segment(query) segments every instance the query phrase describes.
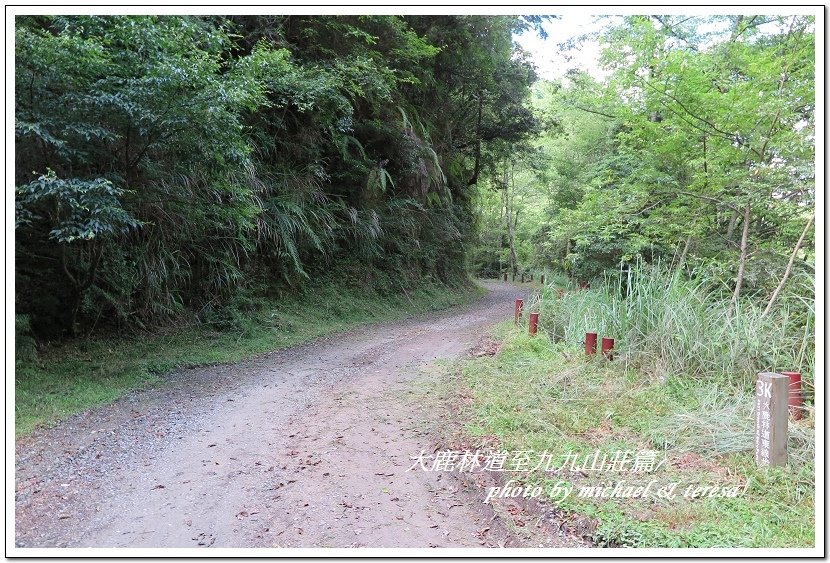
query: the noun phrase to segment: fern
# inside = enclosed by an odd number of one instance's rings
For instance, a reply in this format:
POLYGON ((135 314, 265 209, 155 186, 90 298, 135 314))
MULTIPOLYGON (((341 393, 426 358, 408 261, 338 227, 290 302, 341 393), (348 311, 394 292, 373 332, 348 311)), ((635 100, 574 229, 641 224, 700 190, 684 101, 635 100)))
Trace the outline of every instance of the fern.
POLYGON ((394 188, 395 186, 394 182, 390 174, 385 168, 379 166, 370 170, 367 180, 366 185, 367 192, 371 194, 387 192, 387 183, 394 188))

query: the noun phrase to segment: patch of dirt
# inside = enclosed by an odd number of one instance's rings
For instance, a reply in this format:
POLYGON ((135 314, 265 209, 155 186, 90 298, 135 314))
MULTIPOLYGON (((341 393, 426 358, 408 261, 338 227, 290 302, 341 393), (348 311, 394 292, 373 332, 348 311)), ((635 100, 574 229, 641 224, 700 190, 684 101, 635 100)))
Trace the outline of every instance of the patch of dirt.
POLYGON ((713 460, 707 459, 694 452, 686 452, 674 457, 669 462, 672 467, 680 471, 696 475, 706 475, 710 480, 723 481, 730 477, 728 469, 720 465, 713 460))
POLYGON ((604 419, 599 427, 588 429, 583 434, 583 438, 589 442, 596 445, 601 444, 616 434, 612 428, 610 420, 604 419))
POLYGON ((497 355, 501 347, 501 342, 485 335, 484 337, 480 338, 474 347, 469 351, 469 355, 476 358, 486 356, 493 356, 497 355))
MULTIPOLYGON (((512 315, 512 302, 523 291, 510 284, 488 284, 489 294, 471 305, 438 314, 363 328, 237 364, 178 371, 160 388, 132 393, 111 405, 74 416, 54 428, 38 430, 16 442, 15 542, 18 547, 461 547, 540 545, 519 533, 516 518, 505 519, 483 502, 479 487, 452 473, 406 471, 421 450, 434 451, 434 427, 442 397, 413 392, 435 360, 459 358, 495 323, 512 315)), ((566 545, 556 537, 544 546, 566 545)))
POLYGON ((742 475, 735 473, 728 468, 721 465, 715 460, 706 458, 693 452, 685 452, 676 457, 672 457, 669 462, 674 469, 695 480, 705 477, 705 484, 736 485, 743 487, 746 483, 746 478, 742 475))

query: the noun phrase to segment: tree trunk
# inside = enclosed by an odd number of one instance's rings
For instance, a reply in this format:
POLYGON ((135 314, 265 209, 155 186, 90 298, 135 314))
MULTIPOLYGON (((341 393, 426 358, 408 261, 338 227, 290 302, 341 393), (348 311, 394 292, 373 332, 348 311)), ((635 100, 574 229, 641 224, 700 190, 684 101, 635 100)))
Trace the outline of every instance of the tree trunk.
POLYGON ((515 273, 518 267, 515 246, 514 235, 519 213, 517 210, 512 220, 513 226, 512 231, 510 237, 510 251, 511 259, 515 273))
POLYGON ((748 253, 748 238, 751 219, 751 206, 748 202, 744 208, 743 219, 743 226, 740 247, 740 252, 739 265, 735 289, 732 297, 731 310, 734 310, 739 299, 745 273, 745 269, 748 253))
POLYGON ((564 268, 567 272, 571 268, 567 268, 567 259, 571 252, 571 240, 569 237, 566 242, 565 251, 564 255, 562 258, 562 262, 563 270, 564 268))
POLYGON ((678 263, 678 269, 682 268, 685 262, 687 256, 692 244, 692 235, 690 234, 687 238, 678 263))
MULTIPOLYGON (((506 228, 506 234, 501 236, 501 246, 502 250, 510 248, 510 207, 507 200, 507 186, 505 186, 503 195, 502 196, 502 219, 506 228)), ((507 266, 508 271, 512 270, 513 263, 511 262, 508 249, 507 266)))
POLYGON ((468 184, 470 186, 477 184, 481 166, 481 131, 483 102, 483 92, 480 90, 478 97, 477 126, 476 124, 476 139, 475 158, 473 176, 469 179, 468 184))
POLYGON ((796 256, 814 220, 814 215, 812 215, 808 221, 803 231, 794 248, 782 278, 775 290, 762 314, 762 317, 766 316, 772 307, 786 283, 791 273, 796 256))
POLYGON ((514 239, 515 224, 518 215, 517 212, 514 219, 513 206, 513 198, 511 193, 512 179, 509 175, 509 170, 505 166, 504 179, 507 202, 506 216, 508 232, 509 257, 511 269, 515 278, 517 271, 517 260, 514 239))

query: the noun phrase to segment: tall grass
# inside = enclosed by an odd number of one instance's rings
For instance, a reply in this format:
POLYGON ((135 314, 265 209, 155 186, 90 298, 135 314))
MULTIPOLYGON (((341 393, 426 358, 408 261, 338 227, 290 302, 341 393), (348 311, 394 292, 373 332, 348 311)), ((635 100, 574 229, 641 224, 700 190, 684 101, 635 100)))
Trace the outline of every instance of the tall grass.
POLYGON ((553 283, 547 285, 530 307, 540 312, 541 328, 557 340, 579 345, 588 331, 615 338, 615 350, 620 358, 641 371, 661 379, 671 375, 713 378, 736 382, 751 382, 759 371, 799 371, 808 385, 813 382, 815 347, 814 283, 806 276, 792 280, 794 291, 766 316, 762 315, 765 303, 748 299, 741 301, 733 310, 718 287, 701 278, 690 278, 683 272, 662 267, 641 265, 624 272, 608 276, 589 290, 568 290, 560 298, 553 283))

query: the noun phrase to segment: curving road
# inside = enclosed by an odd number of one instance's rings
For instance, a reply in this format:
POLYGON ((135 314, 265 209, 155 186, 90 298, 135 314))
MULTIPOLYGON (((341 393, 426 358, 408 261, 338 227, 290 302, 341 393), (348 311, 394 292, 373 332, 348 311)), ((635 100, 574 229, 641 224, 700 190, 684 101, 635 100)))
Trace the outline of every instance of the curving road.
POLYGON ((493 324, 511 317, 513 299, 523 291, 515 284, 487 283, 488 294, 468 306, 400 322, 370 326, 236 364, 185 370, 172 374, 163 388, 133 393, 107 407, 78 415, 53 428, 38 431, 16 443, 16 546, 21 547, 474 547, 523 544, 482 500, 484 494, 471 481, 435 472, 409 471, 412 455, 435 449, 435 425, 443 403, 435 360, 461 357, 493 324))

